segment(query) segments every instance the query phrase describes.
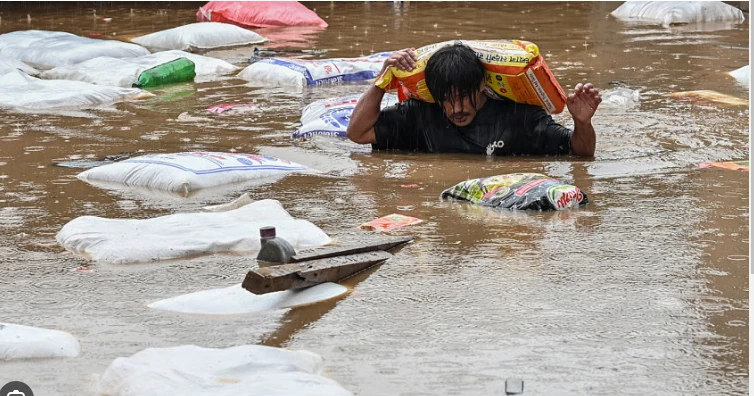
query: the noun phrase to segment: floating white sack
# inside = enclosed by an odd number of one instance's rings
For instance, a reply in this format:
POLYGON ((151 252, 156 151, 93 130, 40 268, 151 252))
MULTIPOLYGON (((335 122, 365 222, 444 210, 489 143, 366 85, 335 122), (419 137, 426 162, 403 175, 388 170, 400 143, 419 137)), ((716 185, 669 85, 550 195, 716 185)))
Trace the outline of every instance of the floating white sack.
POLYGON ((260 86, 293 86, 302 87, 310 85, 335 84, 345 82, 370 80, 376 78, 383 65, 389 53, 385 52, 357 58, 339 58, 316 60, 309 60, 290 58, 267 58, 256 62, 247 67, 239 73, 238 77, 260 86))
POLYGON ((0 360, 32 358, 71 357, 79 356, 80 348, 79 342, 70 334, 62 331, 45 329, 6 323, 0 323, 0 360))
POLYGON ((135 88, 107 87, 76 81, 54 81, 44 80, 26 75, 20 71, 16 70, 0 74, 0 106, 4 107, 37 110, 66 109, 73 108, 90 108, 127 100, 139 99, 153 97, 151 93, 135 88))
POLYGON ((196 81, 209 76, 214 76, 230 74, 239 68, 223 60, 176 50, 170 50, 139 57, 124 59, 108 57, 98 57, 72 66, 60 66, 42 73, 40 77, 46 79, 78 80, 100 85, 130 87, 137 82, 140 74, 144 71, 180 58, 186 58, 195 63, 196 81))
POLYGON ((190 24, 134 38, 130 41, 148 48, 158 50, 178 50, 191 51, 262 43, 267 39, 252 31, 230 24, 214 22, 203 22, 190 24))
POLYGON ((127 358, 121 357, 114 360, 97 382, 97 394, 116 396, 136 395, 143 396, 187 395, 196 396, 228 396, 251 395, 278 396, 342 396, 353 395, 334 381, 322 376, 323 360, 320 356, 304 350, 296 351, 258 345, 245 345, 222 349, 205 348, 192 345, 174 347, 146 349, 127 358))
POLYGON ((186 194, 200 189, 233 183, 238 183, 298 171, 312 171, 303 165, 277 158, 259 155, 213 152, 186 152, 170 154, 151 154, 130 158, 126 160, 90 169, 76 175, 79 179, 89 182, 95 181, 115 183, 186 194))
POLYGON ((16 59, 2 56, 0 56, 0 74, 3 74, 9 71, 15 71, 17 70, 29 75, 35 76, 39 74, 39 71, 32 67, 16 59))
POLYGON ((339 296, 346 292, 347 288, 339 284, 327 282, 301 290, 287 290, 258 295, 242 288, 240 284, 225 288, 206 290, 178 296, 152 303, 147 306, 154 309, 194 314, 219 315, 244 314, 286 308, 318 302, 339 296))
POLYGON ((197 213, 179 213, 148 219, 111 219, 92 216, 83 216, 66 223, 56 236, 56 240, 66 249, 77 255, 99 262, 119 264, 156 261, 216 253, 250 254, 260 250, 259 228, 267 226, 275 226, 277 235, 287 240, 297 250, 325 245, 332 240, 321 229, 308 221, 294 218, 283 208, 279 201, 267 199, 247 204, 237 209, 223 212, 197 213))
POLYGON ((148 55, 150 51, 137 45, 114 40, 106 40, 81 37, 70 33, 53 31, 28 30, 7 33, 0 35, 0 55, 6 56, 20 60, 38 69, 49 69, 57 66, 74 64, 102 56, 108 56, 118 58, 125 58, 148 55))
MULTIPOLYGON (((356 94, 338 98, 325 99, 313 102, 306 106, 302 111, 301 121, 302 125, 292 135, 293 138, 308 138, 315 134, 342 137, 346 137, 346 130, 353 111, 362 94, 356 94)), ((396 95, 390 94, 385 94, 381 103, 381 108, 389 107, 399 102, 396 95)))
POLYGON ((739 83, 748 87, 750 83, 750 76, 751 72, 750 69, 750 65, 747 65, 740 68, 730 72, 728 74, 735 78, 739 83))
POLYGON ((710 22, 744 22, 744 16, 741 10, 720 1, 627 1, 611 13, 614 17, 624 20, 629 20, 633 19, 660 23, 664 26, 710 22))

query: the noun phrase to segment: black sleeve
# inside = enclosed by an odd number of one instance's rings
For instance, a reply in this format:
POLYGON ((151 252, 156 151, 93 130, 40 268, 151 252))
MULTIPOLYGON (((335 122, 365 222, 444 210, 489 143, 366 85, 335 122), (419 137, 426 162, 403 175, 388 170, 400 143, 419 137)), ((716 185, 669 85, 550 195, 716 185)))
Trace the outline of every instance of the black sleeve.
POLYGON ((521 151, 534 155, 565 155, 569 154, 572 131, 555 122, 549 114, 542 108, 535 106, 526 106, 530 108, 524 112, 525 116, 524 122, 527 138, 518 142, 526 147, 521 151))
POLYGON ((373 150, 390 150, 423 151, 426 144, 421 129, 419 128, 420 104, 415 100, 411 99, 382 110, 377 121, 374 126, 376 141, 372 146, 373 150))

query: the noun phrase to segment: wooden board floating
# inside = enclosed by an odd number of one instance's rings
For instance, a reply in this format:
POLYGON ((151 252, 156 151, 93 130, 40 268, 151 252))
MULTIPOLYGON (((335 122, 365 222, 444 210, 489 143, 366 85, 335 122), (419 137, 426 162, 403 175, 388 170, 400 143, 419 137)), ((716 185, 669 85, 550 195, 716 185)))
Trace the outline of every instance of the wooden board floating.
POLYGON ((305 288, 325 282, 338 282, 370 267, 389 259, 393 255, 383 251, 371 251, 373 252, 360 253, 329 257, 286 264, 258 268, 249 271, 242 284, 243 288, 255 294, 262 294, 284 290, 305 288))
POLYGON ((292 263, 331 257, 374 251, 387 251, 404 244, 411 242, 414 238, 410 237, 392 237, 390 238, 381 238, 377 241, 362 243, 357 245, 341 246, 330 246, 323 248, 319 248, 301 251, 291 258, 292 263))

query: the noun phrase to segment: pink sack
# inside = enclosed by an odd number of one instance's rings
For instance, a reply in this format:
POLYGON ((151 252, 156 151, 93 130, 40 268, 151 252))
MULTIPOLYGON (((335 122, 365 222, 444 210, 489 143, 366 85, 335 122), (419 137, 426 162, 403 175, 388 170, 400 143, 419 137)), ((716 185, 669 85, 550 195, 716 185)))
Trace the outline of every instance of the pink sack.
POLYGON ((327 23, 316 14, 297 1, 210 1, 204 6, 200 8, 196 15, 199 22, 215 22, 228 23, 247 28, 252 27, 312 26, 328 27, 327 23))

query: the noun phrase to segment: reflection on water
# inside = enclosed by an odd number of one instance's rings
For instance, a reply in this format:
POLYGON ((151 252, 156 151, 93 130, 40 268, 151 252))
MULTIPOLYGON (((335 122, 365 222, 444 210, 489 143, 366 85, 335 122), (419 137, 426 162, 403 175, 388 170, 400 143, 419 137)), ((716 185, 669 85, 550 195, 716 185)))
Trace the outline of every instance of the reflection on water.
MULTIPOLYGON (((258 343, 310 350, 326 358, 326 374, 357 394, 500 394, 508 377, 524 378, 527 394, 743 395, 748 390, 748 173, 696 167, 699 162, 749 158, 749 108, 705 102, 678 102, 667 95, 674 92, 707 89, 744 99, 750 93, 726 73, 748 64, 748 24, 669 28, 616 21, 607 16, 619 3, 485 2, 305 2, 331 25, 325 29, 259 29, 272 40, 265 47, 305 58, 352 57, 454 39, 520 38, 536 43, 565 89, 587 80, 604 90, 618 85, 641 92, 640 101, 629 108, 604 106, 594 118, 598 139, 596 159, 371 153, 368 147, 326 137, 291 141, 302 107, 314 100, 363 92, 366 83, 292 90, 253 87, 233 76, 157 89, 152 99, 62 113, 21 113, 2 110, 0 137, 0 293, 3 321, 71 331, 82 343, 79 359, 4 362, 2 378, 24 381, 40 394, 86 394, 91 374, 100 373, 117 356, 128 356, 144 348, 188 344, 216 347, 258 343), (53 237, 65 223, 83 214, 116 218, 147 218, 229 201, 246 191, 255 199, 278 198, 292 215, 312 221, 340 242, 359 235, 360 223, 395 212, 424 219, 423 223, 391 232, 417 238, 389 261, 344 283, 353 290, 338 299, 292 310, 216 318, 148 310, 146 304, 167 297, 239 283, 250 266, 249 257, 222 255, 127 267, 91 265, 62 250, 53 237), (193 150, 247 152, 281 157, 322 171, 182 197, 96 188, 75 178, 80 169, 54 165, 63 161, 99 161, 111 154, 171 152, 193 150), (441 191, 465 179, 514 172, 542 172, 582 188, 591 198, 586 208, 558 213, 502 213, 438 198, 441 191), (215 114, 204 109, 226 103, 255 105, 247 111, 215 114), (301 49, 324 49, 326 54, 305 54, 301 49), (73 272, 83 265, 93 272, 73 272)), ((121 40, 193 22, 199 3, 24 3, 0 3, 0 33, 28 29, 65 30, 82 36, 121 40)), ((205 53, 245 68, 254 48, 232 48, 205 53)), ((573 125, 567 112, 554 117, 564 125, 573 125)))

